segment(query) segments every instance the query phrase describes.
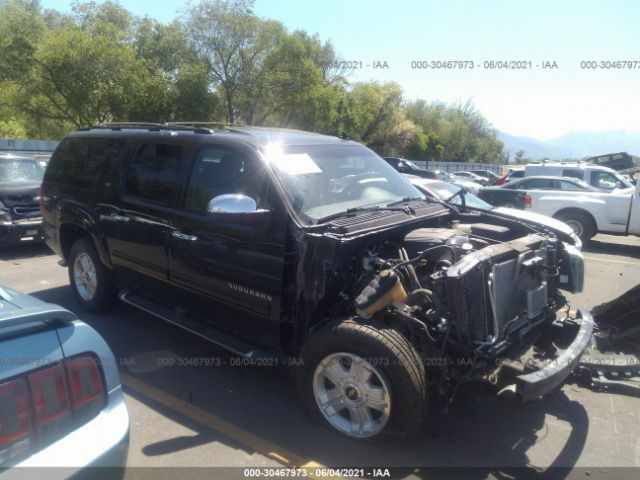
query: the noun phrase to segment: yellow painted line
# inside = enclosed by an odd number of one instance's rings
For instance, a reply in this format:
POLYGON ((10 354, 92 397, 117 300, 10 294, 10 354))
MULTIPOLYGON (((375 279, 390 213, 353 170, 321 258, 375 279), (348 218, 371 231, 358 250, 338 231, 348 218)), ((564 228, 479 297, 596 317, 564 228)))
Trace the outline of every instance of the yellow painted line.
POLYGON ((604 262, 628 265, 640 266, 640 263, 636 262, 613 260, 598 258, 594 257, 584 256, 585 259, 600 261, 604 262))
MULTIPOLYGON (((290 468, 305 468, 310 477, 316 478, 315 469, 328 469, 327 467, 288 450, 234 424, 212 414, 198 407, 169 394, 129 375, 121 372, 122 384, 146 396, 162 405, 175 411, 201 424, 219 432, 258 452, 263 455, 276 461, 290 468)), ((322 476, 322 478, 338 478, 336 477, 328 477, 322 476)))

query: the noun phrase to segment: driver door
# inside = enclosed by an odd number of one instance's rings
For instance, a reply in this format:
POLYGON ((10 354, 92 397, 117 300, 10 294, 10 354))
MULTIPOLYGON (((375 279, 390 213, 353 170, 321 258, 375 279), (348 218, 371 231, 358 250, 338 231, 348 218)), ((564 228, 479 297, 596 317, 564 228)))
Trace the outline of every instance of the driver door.
POLYGON ((286 225, 286 214, 271 197, 274 193, 265 168, 251 151, 242 152, 223 145, 206 145, 197 151, 184 197, 180 215, 176 218, 169 242, 169 281, 187 293, 190 302, 184 309, 197 312, 200 317, 227 330, 251 339, 260 344, 277 346, 279 339, 279 325, 286 225), (242 214, 207 214, 207 206, 212 199, 223 194, 243 194, 255 199, 258 210, 265 210, 264 214, 243 218, 242 214))

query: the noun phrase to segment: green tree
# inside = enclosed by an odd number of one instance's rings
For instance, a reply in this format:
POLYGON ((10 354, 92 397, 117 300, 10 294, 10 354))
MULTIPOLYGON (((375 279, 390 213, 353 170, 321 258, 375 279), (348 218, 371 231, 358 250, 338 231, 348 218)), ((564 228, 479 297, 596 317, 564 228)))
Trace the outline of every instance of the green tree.
POLYGON ((519 149, 521 150, 516 151, 514 157, 514 161, 516 164, 520 164, 523 163, 524 160, 525 150, 519 149))
MULTIPOLYGON (((148 96, 144 89, 154 89, 156 95, 162 94, 158 89, 159 80, 149 76, 142 63, 138 61, 132 48, 121 44, 108 37, 96 34, 91 35, 75 26, 47 32, 33 57, 34 67, 27 78, 21 82, 25 101, 23 106, 27 111, 42 117, 70 122, 77 127, 87 126, 95 122, 104 122, 127 116, 128 109, 141 96, 148 96)), ((162 102, 163 98, 153 98, 155 103, 162 102)))
POLYGON ((402 105, 403 100, 401 87, 394 82, 384 83, 375 82, 358 83, 347 93, 346 109, 344 120, 345 130, 351 138, 365 143, 377 152, 384 155, 394 155, 404 151, 411 143, 415 136, 416 129, 414 123, 406 118, 402 105))
POLYGON ((455 105, 449 105, 439 102, 428 103, 424 100, 420 99, 406 103, 405 110, 407 117, 415 123, 422 131, 427 138, 421 142, 411 144, 414 151, 423 151, 425 159, 438 160, 476 162, 496 162, 503 159, 503 144, 496 137, 496 132, 476 108, 471 100, 464 102, 459 102, 455 105))
POLYGON ((206 61, 212 80, 212 85, 220 87, 226 108, 226 120, 231 123, 235 123, 237 110, 236 101, 243 83, 252 76, 252 72, 259 69, 259 65, 270 45, 263 44, 265 37, 262 23, 258 17, 253 14, 252 9, 254 4, 254 0, 204 0, 189 9, 186 18, 188 37, 200 58, 206 61))

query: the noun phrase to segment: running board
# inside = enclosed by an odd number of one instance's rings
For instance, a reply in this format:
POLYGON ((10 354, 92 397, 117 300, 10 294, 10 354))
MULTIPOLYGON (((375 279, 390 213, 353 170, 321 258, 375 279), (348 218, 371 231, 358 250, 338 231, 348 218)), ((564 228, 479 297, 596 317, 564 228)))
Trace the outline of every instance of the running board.
POLYGON ((260 349, 256 346, 237 337, 181 312, 179 313, 172 309, 140 295, 129 290, 123 290, 119 292, 119 299, 124 302, 186 330, 241 356, 249 358, 268 358, 278 356, 278 352, 274 352, 260 349))

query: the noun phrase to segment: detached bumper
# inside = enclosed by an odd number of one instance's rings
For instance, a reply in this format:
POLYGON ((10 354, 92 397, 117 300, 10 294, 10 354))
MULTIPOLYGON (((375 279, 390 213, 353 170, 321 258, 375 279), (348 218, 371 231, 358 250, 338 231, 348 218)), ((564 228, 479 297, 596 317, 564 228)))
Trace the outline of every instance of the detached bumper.
POLYGON ((578 364, 583 353, 589 344, 592 336, 594 321, 590 313, 584 310, 579 310, 578 315, 578 319, 580 323, 579 329, 575 338, 566 350, 544 367, 539 370, 516 377, 515 392, 521 401, 530 401, 545 395, 562 383, 572 372, 578 364))

